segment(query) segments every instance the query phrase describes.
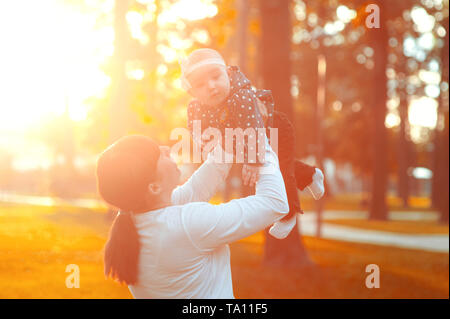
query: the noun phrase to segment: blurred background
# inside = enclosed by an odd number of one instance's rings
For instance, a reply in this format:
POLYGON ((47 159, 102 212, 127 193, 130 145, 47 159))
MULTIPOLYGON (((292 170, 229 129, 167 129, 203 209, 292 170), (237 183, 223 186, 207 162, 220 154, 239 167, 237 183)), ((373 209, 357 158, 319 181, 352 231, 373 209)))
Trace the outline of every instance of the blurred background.
MULTIPOLYGON (((0 298, 64 297, 87 298, 129 298, 128 289, 103 280, 101 252, 114 211, 108 210, 96 195, 95 162, 98 154, 119 137, 128 134, 145 134, 165 144, 174 144, 168 139, 173 128, 186 126, 186 107, 190 98, 180 87, 178 58, 201 46, 219 50, 229 65, 238 65, 257 88, 272 89, 277 110, 287 113, 296 128, 296 158, 323 169, 326 179, 326 196, 316 203, 307 191, 299 193, 304 211, 298 229, 284 241, 276 241, 262 233, 232 245, 233 269, 236 297, 259 298, 448 298, 449 142, 449 96, 448 63, 449 0, 321 0, 311 1, 291 0, 24 0, 1 2, 0 7, 0 187, 0 298), (383 291, 364 287, 364 264, 379 263, 387 272, 383 291), (81 264, 81 289, 67 289, 64 285, 66 264, 81 264), (272 280, 279 280, 268 267, 302 267, 302 271, 284 272, 287 282, 279 288, 270 288, 272 280), (251 281, 255 275, 261 283, 257 288, 251 281)), ((236 169, 213 201, 219 203, 249 192, 241 187, 239 173, 236 169)), ((183 178, 187 178, 197 166, 182 164, 183 178)))

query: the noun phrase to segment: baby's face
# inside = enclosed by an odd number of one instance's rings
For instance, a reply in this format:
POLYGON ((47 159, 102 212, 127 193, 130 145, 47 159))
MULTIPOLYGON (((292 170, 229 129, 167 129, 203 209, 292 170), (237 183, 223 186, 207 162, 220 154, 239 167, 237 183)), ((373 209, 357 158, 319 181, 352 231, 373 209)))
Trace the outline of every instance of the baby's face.
POLYGON ((230 82, 227 71, 225 66, 212 64, 203 66, 189 74, 187 78, 191 86, 189 93, 200 101, 201 103, 212 106, 218 106, 223 103, 230 93, 230 82))

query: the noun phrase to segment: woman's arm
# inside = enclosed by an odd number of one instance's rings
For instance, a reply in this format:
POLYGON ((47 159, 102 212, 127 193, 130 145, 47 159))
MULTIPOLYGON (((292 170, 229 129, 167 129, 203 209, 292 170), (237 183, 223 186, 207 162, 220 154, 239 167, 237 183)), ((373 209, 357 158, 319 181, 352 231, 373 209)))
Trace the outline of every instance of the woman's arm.
POLYGON ((214 205, 207 203, 195 203, 185 206, 181 215, 182 224, 193 245, 203 252, 209 251, 224 244, 227 244, 246 237, 264 229, 283 217, 289 212, 289 207, 284 182, 280 172, 277 157, 271 148, 267 144, 266 153, 266 160, 263 168, 260 172, 260 176, 256 186, 256 194, 245 198, 236 199, 224 204, 214 205))
POLYGON ((208 155, 207 159, 192 175, 183 185, 177 187, 172 194, 172 203, 175 205, 180 205, 192 202, 208 202, 216 192, 220 184, 224 182, 227 177, 232 164, 230 163, 221 163, 215 156, 215 151, 213 151, 208 155))

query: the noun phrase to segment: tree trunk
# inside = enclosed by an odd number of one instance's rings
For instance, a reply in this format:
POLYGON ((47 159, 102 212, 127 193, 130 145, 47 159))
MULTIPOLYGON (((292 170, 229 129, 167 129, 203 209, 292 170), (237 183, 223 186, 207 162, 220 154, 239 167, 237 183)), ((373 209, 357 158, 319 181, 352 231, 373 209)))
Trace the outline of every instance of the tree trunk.
POLYGON ((308 254, 302 241, 300 232, 295 229, 284 239, 280 240, 276 239, 269 234, 267 228, 264 232, 265 236, 264 257, 264 264, 271 267, 292 267, 311 266, 313 263, 308 254))
POLYGON ((372 108, 373 120, 373 166, 372 193, 369 212, 370 219, 386 220, 387 215, 386 194, 387 190, 387 179, 388 175, 387 166, 387 140, 385 123, 386 113, 387 89, 387 79, 386 74, 388 50, 388 35, 386 15, 388 9, 386 3, 380 1, 378 4, 380 8, 380 28, 367 29, 366 31, 374 49, 374 58, 375 66, 373 88, 374 95, 372 108))
POLYGON ((248 29, 249 5, 248 0, 239 0, 238 5, 238 33, 237 37, 238 41, 237 45, 239 54, 239 67, 241 71, 246 75, 248 70, 247 65, 247 58, 248 36, 248 29))
POLYGON ((127 0, 115 0, 114 19, 114 27, 115 37, 114 44, 113 67, 111 79, 111 89, 112 89, 110 105, 110 142, 113 142, 126 133, 127 129, 124 125, 126 122, 128 108, 129 110, 128 99, 128 85, 126 75, 126 49, 129 43, 129 34, 126 19, 126 14, 128 9, 129 1, 127 0))
POLYGON ((404 207, 408 207, 409 205, 408 201, 409 197, 409 183, 408 170, 410 154, 409 145, 406 135, 408 116, 408 103, 406 94, 403 90, 400 93, 400 102, 399 106, 400 124, 400 128, 398 138, 398 148, 397 152, 398 164, 398 195, 401 199, 404 207))
POLYGON ((441 144, 440 150, 438 151, 442 165, 442 176, 441 183, 438 185, 440 194, 439 208, 440 214, 440 222, 449 224, 449 114, 447 109, 445 116, 445 125, 444 132, 442 132, 441 144))
MULTIPOLYGON (((440 213, 440 221, 449 224, 449 92, 447 91, 441 91, 440 99, 439 114, 440 118, 443 119, 444 127, 440 129, 439 126, 436 130, 437 135, 434 154, 436 158, 436 165, 433 178, 436 179, 435 188, 433 191, 436 195, 437 203, 436 207, 440 213)), ((445 44, 441 52, 441 63, 442 81, 449 83, 449 18, 447 17, 443 24, 446 30, 445 44)))
MULTIPOLYGON (((238 0, 238 19, 237 50, 239 54, 239 67, 242 72, 247 75, 247 62, 248 30, 248 26, 249 4, 247 0, 238 0)), ((240 196, 245 197, 252 195, 255 191, 254 187, 250 187, 243 184, 241 184, 240 191, 240 196)), ((241 178, 242 166, 244 165, 235 165, 233 165, 237 167, 233 171, 233 176, 241 178)))
MULTIPOLYGON (((326 58, 324 54, 320 54, 318 57, 318 64, 317 71, 318 75, 317 96, 317 102, 314 114, 315 120, 316 133, 315 140, 316 150, 315 154, 316 158, 316 164, 318 168, 325 172, 323 162, 323 153, 322 124, 324 120, 324 112, 326 96, 326 58)), ((316 236, 320 238, 321 237, 322 221, 322 217, 324 205, 324 198, 320 198, 316 205, 317 211, 317 229, 316 236)))
POLYGON ((156 112, 155 107, 159 107, 159 94, 157 94, 157 80, 158 80, 156 72, 158 64, 160 61, 160 57, 157 51, 158 41, 158 37, 159 29, 157 21, 161 10, 161 4, 159 0, 155 0, 154 3, 155 7, 154 18, 148 29, 149 39, 150 42, 146 51, 146 58, 148 62, 148 73, 145 78, 147 84, 144 89, 146 94, 146 109, 152 112, 156 112))
MULTIPOLYGON (((433 141, 433 146, 432 161, 433 169, 432 167, 433 172, 431 184, 431 206, 437 210, 439 206, 439 199, 440 201, 439 194, 440 194, 439 187, 441 183, 440 178, 442 175, 440 167, 440 162, 439 157, 438 150, 440 146, 440 140, 441 134, 437 127, 434 132, 433 141)), ((442 103, 442 96, 440 99, 440 104, 438 108, 438 115, 442 114, 440 111, 442 103)), ((441 91, 441 96, 443 93, 441 91)))
MULTIPOLYGON (((289 10, 289 1, 281 0, 260 0, 261 24, 262 28, 261 49, 261 73, 263 78, 264 88, 271 90, 275 101, 275 106, 276 110, 285 113, 292 122, 293 116, 293 103, 290 91, 291 61, 290 62, 291 42, 291 24, 289 10)), ((311 263, 298 231, 296 228, 285 239, 279 240, 269 235, 267 229, 265 233, 264 264, 271 266, 300 266, 311 263)))
POLYGON ((277 110, 287 115, 289 119, 293 119, 293 103, 291 93, 291 84, 290 80, 291 74, 291 61, 290 57, 291 49, 291 30, 292 28, 290 19, 289 6, 290 1, 280 0, 260 0, 261 23, 262 31, 261 54, 262 62, 261 73, 263 78, 264 88, 272 91, 277 110))

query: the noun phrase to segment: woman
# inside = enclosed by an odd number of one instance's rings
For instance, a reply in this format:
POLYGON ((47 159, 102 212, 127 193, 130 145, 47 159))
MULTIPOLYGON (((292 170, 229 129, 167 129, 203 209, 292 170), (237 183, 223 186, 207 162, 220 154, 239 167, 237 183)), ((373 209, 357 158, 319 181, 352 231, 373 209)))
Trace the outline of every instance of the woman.
POLYGON ((284 183, 279 168, 278 159, 266 140, 266 161, 257 182, 255 195, 218 205, 209 204, 208 200, 214 195, 218 186, 225 180, 232 164, 228 163, 222 164, 211 154, 184 185, 176 187, 181 173, 171 158, 167 147, 158 146, 155 142, 145 136, 129 136, 121 139, 109 147, 101 154, 97 163, 97 180, 99 193, 106 202, 120 210, 113 223, 105 249, 105 275, 127 284, 134 298, 234 298, 231 279, 230 252, 228 244, 258 232, 285 216, 289 210, 284 183))

